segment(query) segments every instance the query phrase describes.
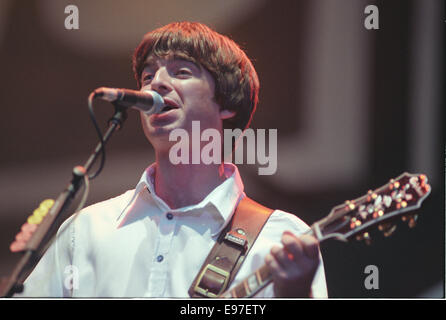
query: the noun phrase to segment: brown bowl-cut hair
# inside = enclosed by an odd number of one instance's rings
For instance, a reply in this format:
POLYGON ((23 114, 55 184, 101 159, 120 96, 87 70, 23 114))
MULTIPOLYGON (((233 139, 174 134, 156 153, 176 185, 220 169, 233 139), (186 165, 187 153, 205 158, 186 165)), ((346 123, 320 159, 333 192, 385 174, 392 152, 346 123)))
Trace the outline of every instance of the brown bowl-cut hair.
POLYGON ((171 54, 191 61, 204 67, 213 77, 215 81, 215 100, 220 106, 221 110, 235 111, 235 116, 222 122, 224 128, 234 129, 238 128, 243 130, 249 127, 258 102, 259 82, 254 66, 243 50, 232 40, 225 36, 218 33, 202 23, 192 22, 174 22, 146 34, 141 42, 135 50, 133 57, 133 72, 139 88, 141 88, 141 77, 147 57, 152 56, 161 57, 171 54))

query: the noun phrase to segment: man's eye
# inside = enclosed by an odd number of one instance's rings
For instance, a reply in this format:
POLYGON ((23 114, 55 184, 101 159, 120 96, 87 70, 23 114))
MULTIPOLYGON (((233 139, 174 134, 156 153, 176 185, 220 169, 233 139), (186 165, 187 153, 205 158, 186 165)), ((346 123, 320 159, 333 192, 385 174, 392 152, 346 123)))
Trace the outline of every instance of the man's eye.
POLYGON ((144 76, 143 74, 142 81, 144 82, 151 81, 153 79, 153 75, 149 74, 145 74, 144 76))
POLYGON ((192 75, 192 72, 190 70, 186 69, 180 69, 176 71, 176 75, 183 76, 188 76, 192 75))

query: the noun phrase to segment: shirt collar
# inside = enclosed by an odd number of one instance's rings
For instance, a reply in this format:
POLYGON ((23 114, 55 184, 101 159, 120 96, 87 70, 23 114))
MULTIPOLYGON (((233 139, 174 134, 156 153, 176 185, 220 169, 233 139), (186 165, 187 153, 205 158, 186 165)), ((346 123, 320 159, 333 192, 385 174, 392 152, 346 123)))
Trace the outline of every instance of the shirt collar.
POLYGON ((226 179, 206 196, 202 201, 197 204, 192 205, 176 209, 172 209, 156 194, 154 181, 156 166, 155 162, 145 170, 135 188, 134 193, 117 218, 119 223, 132 211, 128 209, 132 203, 144 189, 147 189, 158 207, 163 212, 182 213, 207 207, 213 207, 223 220, 223 225, 213 235, 220 233, 230 220, 239 202, 245 195, 243 191, 244 187, 237 166, 231 163, 224 163, 224 174, 226 179))

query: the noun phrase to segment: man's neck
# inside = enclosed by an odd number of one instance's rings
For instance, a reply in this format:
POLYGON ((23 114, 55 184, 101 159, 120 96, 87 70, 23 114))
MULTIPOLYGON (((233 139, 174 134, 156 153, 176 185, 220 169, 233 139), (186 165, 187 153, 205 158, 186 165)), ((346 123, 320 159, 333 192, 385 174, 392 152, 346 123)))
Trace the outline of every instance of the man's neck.
POLYGON ((155 190, 157 195, 162 199, 173 209, 179 208, 190 205, 197 204, 202 200, 214 189, 225 180, 224 169, 223 164, 212 164, 208 165, 204 164, 181 164, 175 165, 171 163, 168 157, 157 155, 156 161, 155 180, 155 190))

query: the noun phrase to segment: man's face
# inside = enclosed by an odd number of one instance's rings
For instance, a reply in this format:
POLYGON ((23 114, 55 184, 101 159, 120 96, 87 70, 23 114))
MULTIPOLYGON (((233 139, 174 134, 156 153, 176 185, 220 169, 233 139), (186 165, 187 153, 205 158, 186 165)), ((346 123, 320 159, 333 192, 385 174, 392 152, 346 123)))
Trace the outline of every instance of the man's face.
POLYGON ((209 72, 202 67, 190 61, 175 58, 171 55, 166 57, 160 58, 153 56, 149 56, 146 60, 146 65, 141 75, 142 91, 147 90, 153 90, 160 94, 163 98, 168 108, 164 108, 160 114, 153 114, 149 116, 141 113, 141 117, 144 133, 155 149, 168 147, 176 142, 168 141, 169 133, 173 130, 179 128, 185 129, 191 137, 192 121, 200 121, 200 129, 215 128, 221 132, 222 128, 222 117, 219 106, 214 100, 214 91, 215 85, 214 80, 209 72))

